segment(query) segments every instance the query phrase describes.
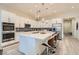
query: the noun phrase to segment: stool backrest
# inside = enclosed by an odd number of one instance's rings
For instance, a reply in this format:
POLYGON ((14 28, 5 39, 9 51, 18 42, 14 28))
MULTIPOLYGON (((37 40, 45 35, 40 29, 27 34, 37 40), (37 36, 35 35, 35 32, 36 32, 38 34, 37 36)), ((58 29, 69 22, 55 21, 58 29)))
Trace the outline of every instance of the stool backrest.
POLYGON ((55 38, 52 38, 48 40, 48 44, 52 47, 54 44, 54 42, 55 38))

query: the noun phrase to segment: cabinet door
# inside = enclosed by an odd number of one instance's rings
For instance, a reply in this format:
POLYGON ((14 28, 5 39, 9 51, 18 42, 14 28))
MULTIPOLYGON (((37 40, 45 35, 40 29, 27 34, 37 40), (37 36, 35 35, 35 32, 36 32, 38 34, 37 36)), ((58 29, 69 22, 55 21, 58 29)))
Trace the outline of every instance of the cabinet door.
POLYGON ((14 22, 15 22, 15 27, 19 27, 20 25, 20 20, 18 16, 16 16, 16 18, 14 22))
POLYGON ((3 11, 1 12, 2 22, 5 22, 14 23, 15 14, 7 11, 3 11))
POLYGON ((9 16, 7 12, 5 11, 1 11, 1 14, 2 22, 8 22, 8 18, 9 16))
POLYGON ((24 24, 25 18, 24 20, 21 16, 19 21, 21 21, 19 23, 20 27, 24 28, 24 24))
POLYGON ((8 22, 13 23, 14 23, 16 15, 11 13, 8 18, 8 22))
POLYGON ((2 22, 8 22, 8 18, 9 18, 8 14, 4 13, 3 15, 2 13, 1 19, 2 17, 2 22))

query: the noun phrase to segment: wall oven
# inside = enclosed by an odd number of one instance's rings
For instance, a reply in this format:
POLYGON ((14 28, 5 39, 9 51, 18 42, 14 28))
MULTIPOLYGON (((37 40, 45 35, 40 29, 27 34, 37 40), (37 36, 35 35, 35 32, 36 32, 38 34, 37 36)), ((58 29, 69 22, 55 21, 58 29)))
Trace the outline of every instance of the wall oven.
POLYGON ((12 33, 6 33, 2 35, 4 36, 3 37, 2 40, 3 38, 2 42, 6 42, 9 41, 14 40, 14 35, 16 34, 12 33))
POLYGON ((14 23, 8 23, 4 22, 2 23, 3 25, 3 31, 14 31, 14 23))
POLYGON ((10 41, 15 39, 15 35, 14 28, 14 23, 10 23, 4 22, 2 24, 3 29, 2 38, 2 42, 5 42, 10 41))

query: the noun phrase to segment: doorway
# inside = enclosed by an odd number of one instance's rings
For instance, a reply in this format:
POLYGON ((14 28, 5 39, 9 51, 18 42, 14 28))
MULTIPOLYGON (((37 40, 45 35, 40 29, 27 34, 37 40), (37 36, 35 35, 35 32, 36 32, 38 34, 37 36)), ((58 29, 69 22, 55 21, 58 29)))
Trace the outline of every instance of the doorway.
POLYGON ((65 20, 64 18, 63 24, 64 34, 67 35, 72 35, 72 19, 68 18, 66 18, 65 20))

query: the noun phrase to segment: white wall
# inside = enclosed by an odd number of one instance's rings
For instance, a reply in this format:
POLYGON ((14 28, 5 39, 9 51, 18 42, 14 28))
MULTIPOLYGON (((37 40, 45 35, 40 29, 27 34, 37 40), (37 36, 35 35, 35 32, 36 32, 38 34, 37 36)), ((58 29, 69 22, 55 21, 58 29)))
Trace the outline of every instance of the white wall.
POLYGON ((77 33, 76 30, 76 19, 73 19, 72 22, 72 34, 75 39, 76 37, 77 34, 75 33, 77 33))
MULTIPOLYGON (((2 23, 1 15, 1 11, 0 13, 0 44, 2 41, 2 26, 1 21, 2 23)), ((1 47, 1 43, 0 45, 1 47)))
POLYGON ((77 35, 78 40, 79 38, 79 19, 78 22, 78 29, 76 33, 77 35))
POLYGON ((79 39, 79 18, 77 17, 75 21, 75 25, 73 27, 75 26, 74 35, 75 38, 79 39), (78 21, 78 30, 76 30, 76 24, 78 21))
POLYGON ((72 20, 65 20, 63 25, 64 27, 64 33, 70 33, 71 32, 72 34, 72 20))

